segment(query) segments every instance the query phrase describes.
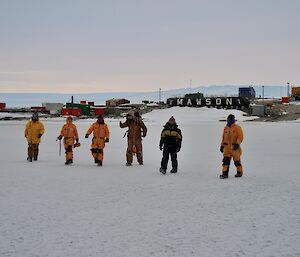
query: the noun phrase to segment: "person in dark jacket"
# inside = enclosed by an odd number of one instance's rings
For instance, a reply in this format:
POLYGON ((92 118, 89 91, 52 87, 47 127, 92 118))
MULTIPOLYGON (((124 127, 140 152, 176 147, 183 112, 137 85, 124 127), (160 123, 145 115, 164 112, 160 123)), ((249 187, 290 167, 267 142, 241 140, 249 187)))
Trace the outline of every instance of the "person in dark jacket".
POLYGON ((160 150, 163 150, 163 156, 161 162, 161 166, 160 171, 162 174, 166 174, 167 166, 168 164, 169 156, 171 156, 172 168, 170 172, 173 173, 177 173, 178 169, 177 153, 179 152, 181 148, 182 138, 181 130, 179 129, 174 117, 172 116, 169 120, 165 125, 163 130, 161 134, 161 137, 159 147, 160 150))

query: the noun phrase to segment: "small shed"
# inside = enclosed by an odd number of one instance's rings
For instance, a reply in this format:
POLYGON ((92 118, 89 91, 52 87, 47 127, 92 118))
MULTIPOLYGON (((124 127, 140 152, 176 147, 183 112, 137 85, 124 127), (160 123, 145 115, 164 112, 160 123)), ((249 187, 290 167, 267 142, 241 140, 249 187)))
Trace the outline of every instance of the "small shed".
POLYGON ((252 110, 252 115, 255 116, 264 116, 266 113, 266 106, 264 105, 253 105, 251 106, 252 110))
POLYGON ((42 106, 46 108, 46 110, 50 112, 50 114, 60 114, 64 104, 60 103, 42 103, 42 106))
POLYGON ((106 100, 106 106, 109 107, 114 107, 119 106, 123 104, 129 104, 130 102, 129 100, 125 99, 117 99, 113 98, 113 99, 106 100))

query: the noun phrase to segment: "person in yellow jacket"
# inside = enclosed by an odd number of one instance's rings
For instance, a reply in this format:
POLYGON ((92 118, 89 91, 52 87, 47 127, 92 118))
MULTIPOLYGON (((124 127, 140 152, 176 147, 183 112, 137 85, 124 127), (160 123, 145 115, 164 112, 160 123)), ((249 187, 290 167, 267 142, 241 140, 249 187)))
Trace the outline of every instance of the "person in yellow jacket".
POLYGON ((44 127, 43 123, 39 121, 38 113, 34 113, 31 118, 31 120, 27 122, 24 134, 27 140, 28 144, 28 155, 27 160, 32 163, 32 160, 37 161, 38 159, 39 149, 39 145, 41 141, 41 138, 44 133, 44 127))
POLYGON ((88 138, 91 133, 93 133, 93 137, 92 141, 91 148, 92 155, 94 158, 95 163, 99 166, 102 166, 103 162, 103 150, 105 147, 105 143, 108 143, 110 135, 108 127, 106 123, 105 123, 102 115, 99 115, 96 122, 92 124, 86 133, 85 138, 88 138))
POLYGON ((73 149, 74 147, 78 147, 80 145, 79 140, 79 138, 76 126, 77 125, 73 124, 73 120, 71 116, 68 116, 66 120, 66 124, 64 124, 61 130, 60 134, 57 138, 58 140, 62 140, 63 137, 64 139, 64 144, 66 156, 66 160, 65 164, 68 165, 73 163, 73 149))
POLYGON ((241 144, 243 140, 243 133, 242 128, 238 125, 236 123, 235 117, 233 114, 229 114, 227 118, 227 124, 224 129, 223 132, 222 140, 220 148, 220 150, 223 154, 223 158, 222 173, 220 176, 221 179, 225 179, 228 178, 229 169, 231 160, 232 157, 237 170, 235 177, 242 177, 243 173, 243 169, 240 158, 242 153, 241 144))

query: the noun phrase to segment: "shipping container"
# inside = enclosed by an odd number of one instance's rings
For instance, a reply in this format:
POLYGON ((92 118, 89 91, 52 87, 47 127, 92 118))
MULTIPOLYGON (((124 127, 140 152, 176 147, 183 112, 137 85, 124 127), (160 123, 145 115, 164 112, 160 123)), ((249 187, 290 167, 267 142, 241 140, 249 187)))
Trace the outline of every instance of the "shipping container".
POLYGON ((252 115, 255 116, 264 116, 266 113, 266 106, 264 105, 254 105, 250 108, 252 108, 252 115))
POLYGON ((253 87, 240 87, 239 90, 239 97, 247 97, 251 99, 254 99, 256 95, 255 91, 253 87))
POLYGON ((74 116, 78 117, 82 115, 82 110, 79 108, 75 107, 73 108, 64 108, 61 110, 61 114, 65 116, 68 115, 74 116))
POLYGON ((289 97, 282 97, 282 98, 281 102, 284 103, 289 103, 289 97))
POLYGON ((95 108, 94 111, 95 115, 104 115, 105 111, 105 108, 95 108))
POLYGON ((6 107, 6 103, 0 103, 0 110, 4 110, 6 107))

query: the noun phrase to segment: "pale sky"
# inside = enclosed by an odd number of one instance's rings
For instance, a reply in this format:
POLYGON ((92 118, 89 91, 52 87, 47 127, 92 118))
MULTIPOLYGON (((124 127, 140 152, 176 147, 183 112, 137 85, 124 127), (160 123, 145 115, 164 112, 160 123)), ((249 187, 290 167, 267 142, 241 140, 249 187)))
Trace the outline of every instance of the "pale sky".
POLYGON ((300 85, 300 0, 159 0, 106 0, 0 0, 0 92, 56 92, 65 93, 131 91, 154 91, 161 87, 164 90, 190 86, 190 79, 193 86, 235 84, 279 85, 288 82, 300 85))

